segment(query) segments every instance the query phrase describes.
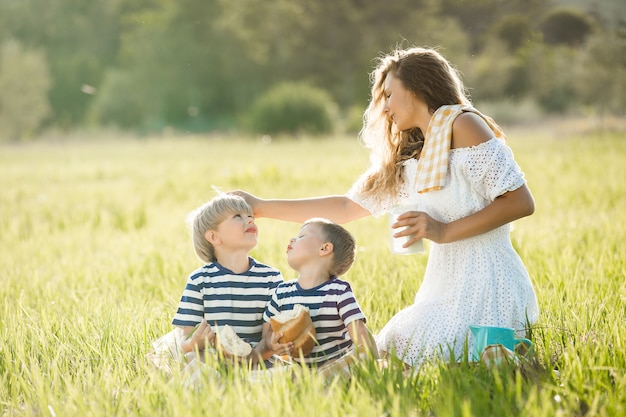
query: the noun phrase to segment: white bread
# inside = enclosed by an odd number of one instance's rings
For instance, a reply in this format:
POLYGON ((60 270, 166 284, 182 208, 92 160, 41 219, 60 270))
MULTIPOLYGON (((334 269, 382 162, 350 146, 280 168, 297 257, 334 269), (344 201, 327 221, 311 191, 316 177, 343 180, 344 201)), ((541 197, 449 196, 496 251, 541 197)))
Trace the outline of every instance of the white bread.
POLYGON ((283 335, 279 340, 280 343, 285 343, 294 342, 294 348, 291 354, 292 357, 299 357, 308 355, 316 344, 316 332, 310 314, 308 307, 298 304, 296 304, 293 310, 281 312, 270 319, 270 324, 274 333, 282 333, 283 335))
POLYGON ((236 333, 232 327, 228 325, 217 327, 215 343, 216 349, 226 357, 232 357, 247 358, 252 352, 252 348, 250 344, 242 340, 236 333))

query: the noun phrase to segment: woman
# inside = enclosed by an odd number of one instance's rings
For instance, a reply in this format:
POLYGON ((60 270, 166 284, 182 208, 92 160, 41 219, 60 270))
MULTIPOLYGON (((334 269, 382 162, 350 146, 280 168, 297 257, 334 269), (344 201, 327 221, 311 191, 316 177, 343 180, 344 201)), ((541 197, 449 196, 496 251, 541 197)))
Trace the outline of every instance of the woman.
POLYGON ((381 59, 374 72, 370 104, 366 110, 361 137, 371 150, 371 166, 355 183, 347 195, 291 200, 263 199, 238 191, 252 206, 255 216, 300 222, 312 217, 326 217, 338 223, 344 223, 370 215, 382 215, 398 204, 416 203, 421 210, 407 212, 400 216, 394 228, 407 227, 394 236, 412 236, 403 246, 409 246, 423 238, 433 241, 423 282, 412 305, 397 313, 376 337, 380 352, 392 352, 412 367, 439 354, 445 359, 460 360, 470 324, 512 327, 524 336, 526 325, 537 321, 538 309, 535 294, 526 269, 512 246, 509 235, 510 222, 534 213, 534 200, 500 128, 492 120, 472 107, 457 73, 444 57, 433 49, 412 48, 396 51, 381 59))

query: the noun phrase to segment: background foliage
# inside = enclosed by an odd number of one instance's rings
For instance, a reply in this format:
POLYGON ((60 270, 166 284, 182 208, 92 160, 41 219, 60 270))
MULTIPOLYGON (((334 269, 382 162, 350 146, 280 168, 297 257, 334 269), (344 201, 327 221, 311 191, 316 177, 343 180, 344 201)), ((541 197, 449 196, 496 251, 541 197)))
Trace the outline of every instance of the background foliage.
POLYGON ((249 115, 248 124, 250 130, 257 133, 276 134, 286 133, 291 134, 309 133, 316 134, 331 133, 333 129, 334 106, 328 94, 323 90, 306 85, 292 82, 278 84, 259 97, 253 104, 249 115))
POLYGON ((365 2, 357 0, 275 0, 270 2, 249 0, 0 0, 0 43, 4 52, 0 57, 0 82, 17 87, 0 89, 0 118, 4 127, 0 140, 15 140, 36 136, 40 129, 59 128, 66 130, 91 126, 111 126, 143 132, 156 132, 171 127, 190 132, 239 129, 255 100, 277 84, 290 81, 301 82, 327 92, 339 111, 335 114, 340 126, 354 126, 346 121, 356 108, 365 108, 369 92, 368 76, 376 57, 398 46, 437 46, 462 72, 476 104, 500 102, 531 103, 541 112, 623 115, 626 104, 626 11, 622 0, 585 1, 573 0, 397 0, 390 2, 365 2), (37 104, 27 126, 16 117, 24 102, 37 104), (36 71, 28 63, 33 53, 40 62, 36 71), (19 44, 12 59, 6 51, 14 47, 19 44))

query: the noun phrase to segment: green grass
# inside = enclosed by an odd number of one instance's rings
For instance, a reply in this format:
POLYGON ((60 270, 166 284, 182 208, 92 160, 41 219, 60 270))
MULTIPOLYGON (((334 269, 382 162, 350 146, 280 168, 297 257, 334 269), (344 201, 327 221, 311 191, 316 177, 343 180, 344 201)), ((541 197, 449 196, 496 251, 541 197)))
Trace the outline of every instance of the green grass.
MULTIPOLYGON (((536 214, 516 222, 512 238, 531 275, 542 314, 531 335, 536 347, 534 359, 520 368, 490 370, 466 364, 427 366, 405 380, 398 368, 382 374, 368 368, 360 369, 351 381, 334 380, 328 387, 317 377, 306 375, 295 381, 280 377, 266 384, 251 384, 234 374, 217 381, 209 377, 197 390, 187 387, 181 374, 168 378, 149 367, 144 359, 153 341, 167 331, 188 273, 197 266, 184 220, 187 213, 213 195, 213 184, 225 190, 240 188, 268 197, 301 197, 345 192, 367 163, 367 151, 353 138, 266 142, 225 138, 174 138, 134 141, 66 142, 0 146, 0 411, 6 416, 159 416, 275 415, 362 416, 481 416, 526 415, 539 416, 626 415, 626 393, 626 141, 621 133, 552 134, 521 130, 508 136, 536 200, 536 214)), ((360 249, 355 264, 348 276, 375 333, 394 313, 411 302, 424 272, 427 255, 395 256, 389 253, 385 218, 367 218, 345 225, 355 234, 360 249)), ((252 255, 281 269, 287 279, 296 276, 287 266, 284 252, 289 238, 297 232, 298 224, 259 218, 260 242, 252 255)))

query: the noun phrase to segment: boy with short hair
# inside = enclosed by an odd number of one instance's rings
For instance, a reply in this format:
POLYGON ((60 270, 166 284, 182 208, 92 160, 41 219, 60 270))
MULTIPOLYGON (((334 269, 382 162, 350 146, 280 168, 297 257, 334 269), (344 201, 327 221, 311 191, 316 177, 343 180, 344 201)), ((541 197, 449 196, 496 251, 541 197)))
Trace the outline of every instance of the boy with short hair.
POLYGON ((292 358, 299 363, 314 366, 330 363, 356 350, 378 358, 377 349, 372 336, 365 324, 366 319, 353 293, 349 283, 338 278, 349 270, 354 261, 356 249, 355 240, 345 228, 327 219, 315 218, 305 222, 301 228, 297 237, 291 239, 287 248, 287 259, 290 266, 299 273, 297 279, 279 284, 264 313, 263 336, 270 349, 280 354, 289 354, 293 348, 293 343, 282 345, 277 343, 278 335, 273 335, 270 323, 272 317, 282 312, 291 310, 298 304, 308 307, 311 318, 315 327, 317 343, 309 354, 301 358, 296 355, 292 358))
POLYGON ((270 299, 276 288, 283 280, 281 273, 275 268, 264 264, 249 256, 249 252, 258 244, 258 231, 251 208, 241 197, 225 193, 221 193, 189 214, 188 221, 191 228, 193 245, 196 255, 204 264, 189 275, 177 310, 172 322, 177 328, 155 342, 156 354, 151 356, 156 366, 163 367, 163 355, 179 360, 196 352, 213 351, 217 327, 229 325, 241 339, 255 348, 249 356, 238 360, 249 360, 254 364, 271 357, 273 353, 262 340, 263 314, 270 299))

